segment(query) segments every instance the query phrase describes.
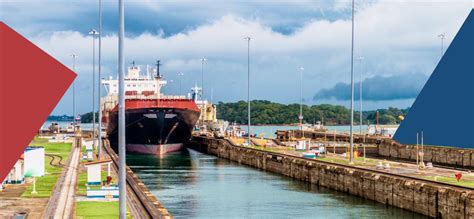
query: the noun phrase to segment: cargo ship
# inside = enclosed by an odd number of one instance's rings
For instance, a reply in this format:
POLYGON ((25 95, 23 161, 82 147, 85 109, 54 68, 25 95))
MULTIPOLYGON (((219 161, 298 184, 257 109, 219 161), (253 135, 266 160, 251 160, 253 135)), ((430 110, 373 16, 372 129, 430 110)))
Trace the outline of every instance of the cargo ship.
MULTIPOLYGON (((139 66, 134 63, 128 68, 128 72, 124 78, 125 90, 126 151, 132 153, 161 155, 166 153, 180 150, 184 144, 190 140, 193 129, 200 116, 200 110, 196 103, 198 93, 186 96, 167 96, 161 93, 161 88, 167 84, 166 80, 162 76, 159 69, 160 65, 158 60, 155 68, 146 67, 146 73, 142 74, 139 66)), ((117 151, 118 143, 118 80, 110 78, 101 81, 107 91, 107 95, 101 98, 102 121, 106 126, 106 133, 113 149, 117 151)))

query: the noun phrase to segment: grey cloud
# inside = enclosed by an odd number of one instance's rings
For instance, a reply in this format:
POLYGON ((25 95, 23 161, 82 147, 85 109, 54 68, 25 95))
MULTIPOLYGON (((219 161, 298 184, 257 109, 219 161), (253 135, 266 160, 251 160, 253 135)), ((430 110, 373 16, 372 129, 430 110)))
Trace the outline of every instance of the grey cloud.
MULTIPOLYGON (((418 73, 416 74, 403 74, 386 77, 382 76, 376 76, 368 78, 363 81, 362 95, 364 100, 380 101, 408 99, 415 98, 421 90, 427 80, 428 76, 418 73)), ((316 93, 313 99, 327 99, 346 100, 350 100, 350 84, 346 83, 338 83, 330 89, 323 89, 316 93)), ((358 99, 360 90, 359 89, 359 82, 355 86, 355 95, 358 99)))
MULTIPOLYGON (((265 1, 248 2, 244 4, 240 1, 218 1, 210 0, 205 3, 188 0, 173 2, 156 2, 149 0, 125 2, 126 34, 130 36, 137 36, 145 32, 155 34, 163 34, 169 36, 193 29, 229 14, 244 17, 250 20, 256 20, 278 32, 285 34, 290 34, 311 20, 321 18, 332 20, 336 20, 347 16, 348 12, 337 10, 335 3, 306 1, 286 2, 278 2, 270 4, 265 1)), ((47 0, 39 2, 38 1, 4 1, 0 10, 0 19, 23 34, 34 35, 44 32, 64 31, 65 30, 86 33, 92 28, 97 28, 98 22, 98 8, 97 1, 65 1, 47 0)), ((106 34, 115 33, 117 28, 117 5, 115 1, 103 1, 103 27, 106 34)))

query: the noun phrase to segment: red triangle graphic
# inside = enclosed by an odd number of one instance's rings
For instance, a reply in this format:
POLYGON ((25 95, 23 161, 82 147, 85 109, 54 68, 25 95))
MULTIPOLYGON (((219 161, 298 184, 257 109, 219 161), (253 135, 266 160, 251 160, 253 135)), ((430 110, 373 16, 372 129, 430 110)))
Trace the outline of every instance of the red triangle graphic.
POLYGON ((17 160, 66 91, 76 76, 76 74, 9 27, 4 23, 0 21, 0 183, 4 179, 17 160))

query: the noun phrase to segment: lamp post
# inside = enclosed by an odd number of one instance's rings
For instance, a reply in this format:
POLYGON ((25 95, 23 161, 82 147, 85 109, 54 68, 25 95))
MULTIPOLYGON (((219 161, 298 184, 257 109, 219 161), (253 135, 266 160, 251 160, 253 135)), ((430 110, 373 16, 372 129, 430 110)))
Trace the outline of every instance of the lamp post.
POLYGON ((118 44, 118 60, 119 90, 118 113, 118 127, 119 131, 118 133, 119 163, 119 211, 120 219, 126 219, 126 169, 126 158, 125 119, 125 96, 124 73, 123 47, 124 39, 124 0, 119 0, 119 15, 118 44))
POLYGON ((95 136, 96 138, 95 129, 95 122, 96 124, 95 115, 95 40, 96 38, 99 34, 99 32, 94 29, 92 29, 89 33, 90 36, 91 34, 93 41, 92 39, 93 45, 93 61, 92 59, 93 65, 93 70, 92 89, 92 104, 93 122, 92 132, 93 146, 95 143, 95 136))
POLYGON ((247 67, 248 73, 247 71, 248 81, 248 103, 248 146, 252 145, 251 144, 251 116, 250 97, 250 41, 253 39, 249 36, 248 36, 243 39, 247 40, 247 67))
MULTIPOLYGON (((73 81, 72 92, 73 90, 73 96, 72 94, 73 98, 73 122, 75 126, 76 123, 76 115, 75 108, 76 110, 75 101, 75 81, 73 81)), ((72 68, 73 72, 76 72, 75 65, 76 67, 76 58, 79 57, 75 54, 71 54, 71 56, 73 59, 73 63, 72 68)))
POLYGON ((439 57, 442 57, 444 52, 444 39, 446 39, 446 37, 447 37, 445 33, 442 33, 437 36, 441 39, 441 56, 439 57))
POLYGON ((350 106, 351 110, 350 127, 350 149, 349 164, 353 165, 353 149, 354 151, 353 144, 353 132, 354 112, 354 76, 353 72, 354 54, 354 0, 352 0, 352 24, 351 45, 351 101, 350 106))
POLYGON ((201 59, 201 99, 204 100, 204 88, 203 90, 204 86, 204 63, 208 60, 204 57, 202 58, 201 59))
POLYGON ((184 75, 185 74, 181 72, 177 74, 179 79, 179 92, 181 95, 182 89, 182 78, 184 75))
MULTIPOLYGON (((360 136, 362 136, 362 124, 363 118, 362 120, 363 114, 363 107, 362 87, 363 89, 362 84, 363 82, 362 78, 363 73, 362 72, 362 60, 365 58, 361 56, 358 57, 359 65, 359 96, 360 100, 359 101, 360 107, 359 118, 360 116, 359 126, 360 136)), ((365 142, 365 138, 364 136, 364 140, 362 143, 363 148, 363 152, 364 164, 366 160, 366 151, 365 142)))
POLYGON ((98 104, 98 159, 100 160, 102 156, 102 112, 101 105, 102 107, 101 100, 101 46, 102 26, 102 0, 99 0, 99 26, 98 53, 98 104))
POLYGON ((362 135, 362 125, 363 107, 363 100, 362 93, 363 89, 362 85, 363 83, 362 78, 363 80, 362 74, 363 76, 362 69, 362 60, 365 58, 361 56, 360 55, 357 59, 359 62, 359 98, 360 110, 359 114, 360 118, 358 119, 360 119, 359 123, 360 135, 362 135))
POLYGON ((303 67, 299 67, 300 73, 300 106, 299 117, 298 115, 300 130, 303 130, 303 122, 302 124, 303 116, 302 112, 303 96, 303 73, 304 69, 303 67))

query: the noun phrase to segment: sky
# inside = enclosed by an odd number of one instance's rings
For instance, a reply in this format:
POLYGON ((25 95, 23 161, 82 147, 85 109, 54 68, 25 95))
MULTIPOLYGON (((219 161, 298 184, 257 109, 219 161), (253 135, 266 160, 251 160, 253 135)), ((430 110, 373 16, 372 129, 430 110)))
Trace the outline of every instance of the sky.
MULTIPOLYGON (((351 54, 351 1, 344 0, 326 1, 287 1, 271 0, 261 1, 239 0, 217 1, 211 0, 201 1, 181 0, 177 1, 127 0, 125 4, 125 61, 127 65, 133 61, 144 69, 146 65, 153 65, 158 59, 162 62, 161 71, 169 83, 162 91, 167 94, 175 95, 188 93, 191 87, 201 83, 201 58, 205 57, 207 61, 204 65, 204 95, 207 100, 229 102, 247 99, 247 43, 243 38, 250 35, 250 73, 251 99, 264 99, 287 104, 300 102, 300 86, 303 87, 303 104, 317 104, 326 103, 350 106, 351 54), (180 94, 179 80, 183 86, 180 94), (299 81, 302 72, 303 84, 299 81)), ((355 9, 354 74, 357 102, 359 95, 359 84, 361 80, 364 110, 391 107, 405 108, 410 106, 436 66, 442 55, 440 33, 447 34, 442 47, 447 48, 473 7, 473 0, 411 0, 356 0, 355 9)), ((42 49, 68 67, 72 68, 72 54, 78 55, 76 67, 76 112, 81 113, 92 111, 92 37, 87 34, 92 29, 98 29, 98 1, 80 0, 0 1, 0 19, 42 49)), ((117 19, 118 13, 117 1, 102 0, 103 18, 102 45, 102 78, 117 77, 117 19)), ((69 89, 51 114, 72 114, 72 89, 69 89)))

